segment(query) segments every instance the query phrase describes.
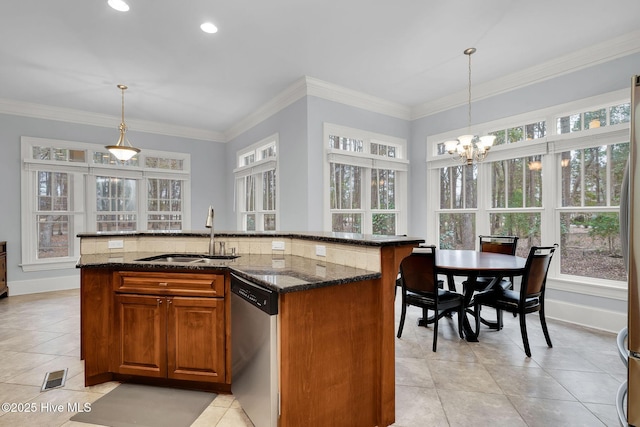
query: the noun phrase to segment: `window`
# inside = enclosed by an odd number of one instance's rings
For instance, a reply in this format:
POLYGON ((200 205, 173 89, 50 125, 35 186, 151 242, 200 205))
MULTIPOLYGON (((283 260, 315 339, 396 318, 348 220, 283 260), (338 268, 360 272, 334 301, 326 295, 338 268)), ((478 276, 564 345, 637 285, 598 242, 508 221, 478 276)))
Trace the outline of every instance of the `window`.
POLYGON ((277 157, 278 135, 275 134, 237 153, 238 166, 234 171, 236 183, 237 200, 238 226, 243 231, 272 231, 278 229, 277 218, 277 157))
POLYGON ((563 134, 576 132, 603 127, 609 125, 614 125, 624 123, 628 123, 630 119, 630 103, 622 103, 603 107, 583 112, 566 115, 556 118, 557 130, 557 134, 563 134))
POLYGON ((556 157, 561 170, 560 189, 561 208, 559 210, 562 255, 560 268, 563 275, 585 276, 622 281, 626 280, 626 271, 623 263, 619 233, 619 217, 620 191, 624 169, 629 153, 629 143, 584 148, 561 152, 556 157))
POLYGON ((179 230, 188 225, 184 220, 189 204, 189 154, 165 153, 146 150, 124 163, 118 162, 101 146, 82 143, 23 137, 22 142, 23 167, 22 174, 22 209, 24 213, 22 223, 22 266, 25 271, 45 269, 74 267, 79 253, 78 240, 74 237, 81 232, 103 232, 157 230, 179 230))
POLYGON ((325 124, 325 141, 327 141, 327 184, 326 203, 329 213, 325 226, 330 231, 387 235, 402 234, 406 232, 406 173, 409 164, 404 158, 406 142, 398 138, 332 125, 325 124))
POLYGON ((136 188, 137 184, 137 179, 131 179, 102 176, 96 176, 96 209, 97 215, 96 224, 96 231, 102 232, 123 231, 135 231, 137 228, 137 202, 136 198, 137 192, 136 188))
POLYGON ((440 200, 439 229, 440 249, 473 249, 475 244, 475 224, 476 220, 475 213, 477 206, 477 165, 459 165, 440 168, 440 200))
POLYGON ((172 179, 149 178, 147 181, 147 209, 148 213, 147 220, 147 230, 182 230, 183 194, 184 180, 172 179))
POLYGON ((70 256, 70 217, 69 212, 71 204, 70 196, 72 177, 69 173, 57 172, 37 171, 37 213, 35 219, 37 226, 38 239, 37 254, 40 259, 64 257, 70 256))
POLYGON ((530 246, 539 245, 541 241, 541 216, 543 204, 542 161, 541 154, 527 157, 491 162, 491 205, 488 209, 489 217, 489 234, 494 235, 513 235, 521 237, 517 250, 517 255, 526 257, 530 246))
POLYGON ((621 255, 618 216, 622 178, 629 151, 630 104, 620 100, 628 95, 619 93, 603 95, 601 104, 591 105, 592 101, 572 103, 569 107, 560 106, 517 117, 515 124, 506 119, 483 125, 486 129, 475 129, 476 133, 493 133, 498 138, 485 161, 471 166, 461 165, 439 145, 457 131, 428 138, 427 164, 429 185, 428 198, 438 209, 428 212, 427 225, 430 235, 438 234, 441 248, 476 249, 478 234, 516 235, 520 237, 518 255, 525 256, 531 245, 559 243, 550 277, 561 280, 566 289, 574 289, 578 286, 607 286, 620 288, 626 286, 626 274, 621 255))

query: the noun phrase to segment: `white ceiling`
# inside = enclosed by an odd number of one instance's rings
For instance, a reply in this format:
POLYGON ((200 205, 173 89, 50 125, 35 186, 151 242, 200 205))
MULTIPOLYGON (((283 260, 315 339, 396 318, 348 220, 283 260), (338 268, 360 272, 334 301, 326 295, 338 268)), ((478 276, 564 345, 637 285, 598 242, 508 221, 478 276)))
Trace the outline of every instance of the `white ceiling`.
POLYGON ((132 10, 124 14, 111 9, 105 0, 25 0, 5 2, 0 13, 0 100, 66 108, 113 116, 115 130, 120 112, 120 92, 115 85, 121 83, 130 86, 125 95, 126 118, 194 128, 222 134, 305 75, 415 109, 454 93, 467 93, 467 57, 461 52, 469 46, 479 49, 472 59, 473 85, 479 85, 544 64, 637 31, 640 8, 639 0, 482 0, 181 0, 128 0, 132 10), (207 19, 219 26, 218 34, 204 34, 198 26, 207 19))

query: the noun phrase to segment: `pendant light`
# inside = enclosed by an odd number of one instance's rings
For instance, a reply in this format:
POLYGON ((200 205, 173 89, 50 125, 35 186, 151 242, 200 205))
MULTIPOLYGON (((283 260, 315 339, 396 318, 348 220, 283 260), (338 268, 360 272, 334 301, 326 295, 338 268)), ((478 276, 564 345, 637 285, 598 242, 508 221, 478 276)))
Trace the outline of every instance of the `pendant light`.
POLYGON ((444 142, 445 150, 450 154, 456 156, 464 163, 468 165, 473 165, 474 161, 478 162, 483 161, 497 137, 493 135, 479 136, 471 134, 470 130, 471 124, 471 55, 476 52, 476 48, 468 48, 462 52, 468 56, 468 134, 460 136, 454 140, 444 142))
POLYGON ((140 152, 140 149, 133 147, 126 137, 127 126, 126 126, 124 118, 124 92, 128 87, 125 85, 120 84, 116 86, 122 91, 122 111, 121 122, 119 127, 120 135, 116 145, 109 145, 105 147, 117 159, 123 162, 131 159, 135 155, 140 152))

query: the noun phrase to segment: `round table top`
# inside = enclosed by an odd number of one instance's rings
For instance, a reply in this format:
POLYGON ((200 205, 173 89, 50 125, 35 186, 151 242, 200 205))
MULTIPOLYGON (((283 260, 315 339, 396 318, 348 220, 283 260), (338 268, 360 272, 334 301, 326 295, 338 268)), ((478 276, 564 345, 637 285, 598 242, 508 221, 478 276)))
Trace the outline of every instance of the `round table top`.
POLYGON ((439 271, 460 275, 485 271, 507 275, 517 275, 522 274, 526 263, 526 258, 516 256, 487 252, 482 252, 470 250, 436 250, 436 265, 439 271))

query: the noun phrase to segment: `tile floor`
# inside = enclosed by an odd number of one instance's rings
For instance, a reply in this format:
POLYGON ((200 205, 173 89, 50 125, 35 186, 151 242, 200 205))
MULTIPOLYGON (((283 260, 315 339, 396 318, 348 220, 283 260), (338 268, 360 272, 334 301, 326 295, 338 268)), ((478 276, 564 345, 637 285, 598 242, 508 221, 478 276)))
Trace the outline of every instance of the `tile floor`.
MULTIPOLYGON (((431 352, 432 328, 418 328, 415 324, 421 312, 410 308, 402 339, 396 341, 396 427, 427 426, 618 426, 614 403, 617 387, 627 376, 616 352, 614 335, 553 321, 548 322, 554 349, 546 348, 536 315, 528 315, 533 357, 528 359, 523 352, 518 324, 510 315, 505 315, 505 329, 499 332, 483 329, 479 343, 468 343, 456 337, 454 321, 446 320, 441 324, 437 353, 431 352)), ((115 387, 117 382, 90 387, 83 387, 83 363, 79 358, 79 298, 76 290, 10 297, 0 301, 0 402, 46 404, 91 403, 115 387), (45 372, 69 368, 66 386, 40 393, 45 372)), ((253 426, 232 396, 219 395, 192 426, 244 427, 253 426)), ((74 414, 66 411, 25 413, 0 411, 0 426, 46 426, 83 427, 89 425, 68 420, 74 414)))

